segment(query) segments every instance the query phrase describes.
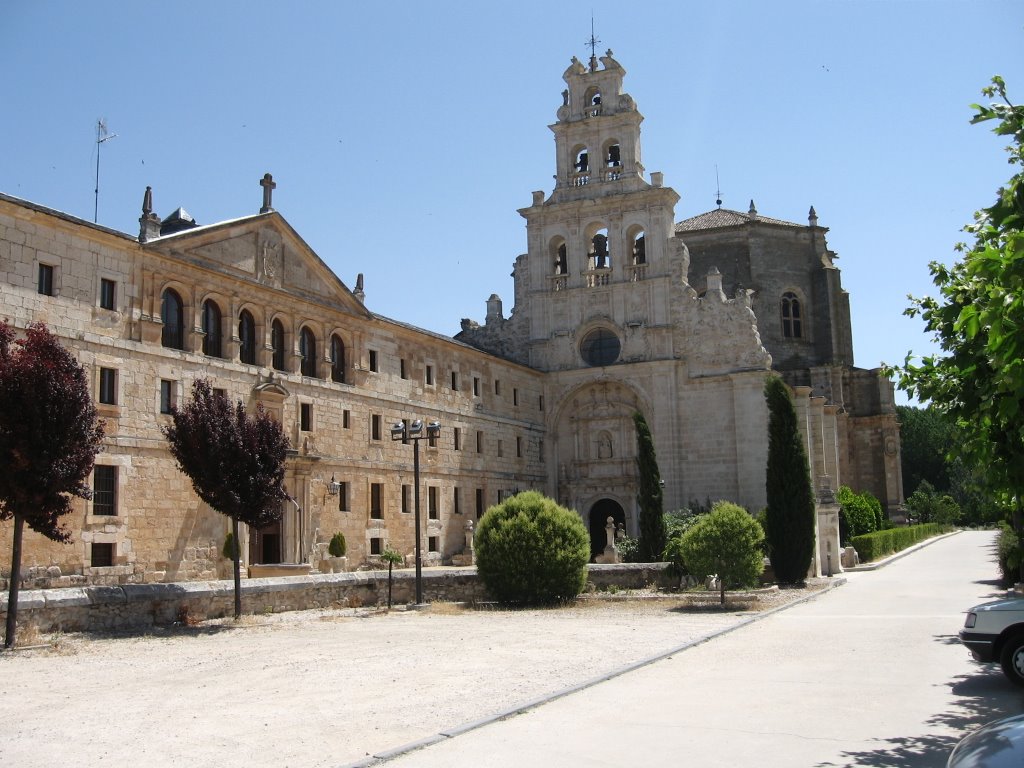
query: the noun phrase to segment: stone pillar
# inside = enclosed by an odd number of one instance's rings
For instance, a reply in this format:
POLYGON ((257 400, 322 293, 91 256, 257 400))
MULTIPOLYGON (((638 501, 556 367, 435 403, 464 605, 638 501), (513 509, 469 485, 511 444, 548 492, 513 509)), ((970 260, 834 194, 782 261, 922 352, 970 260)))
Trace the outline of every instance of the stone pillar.
POLYGON ((817 575, 822 576, 834 575, 842 572, 839 526, 839 518, 840 506, 836 501, 829 476, 822 476, 817 479, 819 485, 816 508, 817 524, 815 559, 817 566, 817 575))

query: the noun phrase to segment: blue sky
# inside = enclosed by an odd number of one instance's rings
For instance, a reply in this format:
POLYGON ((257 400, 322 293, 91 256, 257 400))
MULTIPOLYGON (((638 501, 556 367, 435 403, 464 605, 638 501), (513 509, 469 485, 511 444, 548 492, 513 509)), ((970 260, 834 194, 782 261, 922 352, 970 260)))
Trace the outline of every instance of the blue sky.
POLYGON ((513 304, 511 264, 526 247, 524 222, 515 210, 530 205, 531 190, 551 191, 555 166, 552 124, 570 57, 586 58, 592 11, 600 52, 610 48, 627 71, 625 86, 643 112, 643 162, 680 193, 677 221, 715 207, 717 165, 724 206, 745 212, 752 198, 763 215, 804 223, 812 203, 829 234, 852 304, 856 363, 867 368, 930 348, 919 321, 902 317, 907 293, 930 293, 929 260, 952 261, 960 229, 1010 175, 1001 141, 984 126, 970 126, 970 107, 994 73, 1007 77, 1011 98, 1024 99, 1024 2, 632 2, 543 2, 491 3, 195 2, 73 2, 6 0, 0 8, 0 67, 6 73, 0 127, 0 191, 93 220, 97 118, 118 136, 102 146, 98 223, 135 235, 144 188, 150 184, 161 217, 182 205, 202 224, 257 213, 261 202, 260 177, 269 170, 278 184, 273 204, 350 288, 363 272, 369 309, 444 334, 456 334, 463 316, 483 321, 487 296, 498 292, 508 314, 513 304))

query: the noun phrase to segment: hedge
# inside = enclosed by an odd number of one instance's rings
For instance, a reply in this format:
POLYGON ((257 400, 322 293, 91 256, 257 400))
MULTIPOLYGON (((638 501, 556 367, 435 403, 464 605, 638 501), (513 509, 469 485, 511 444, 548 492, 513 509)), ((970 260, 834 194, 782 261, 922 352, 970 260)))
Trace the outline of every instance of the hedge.
POLYGON ((927 523, 912 526, 888 529, 852 537, 851 542, 855 548, 862 562, 869 562, 894 552, 900 551, 929 538, 954 530, 953 526, 935 523, 927 523))

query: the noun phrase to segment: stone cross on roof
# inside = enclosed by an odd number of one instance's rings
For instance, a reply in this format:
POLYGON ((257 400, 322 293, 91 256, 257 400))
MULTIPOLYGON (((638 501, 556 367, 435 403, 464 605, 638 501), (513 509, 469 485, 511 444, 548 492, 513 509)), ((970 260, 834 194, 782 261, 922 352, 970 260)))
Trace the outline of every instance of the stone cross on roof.
POLYGON ((263 190, 263 203, 259 213, 266 213, 272 211, 272 192, 277 186, 273 180, 271 175, 268 171, 264 176, 259 183, 263 190))

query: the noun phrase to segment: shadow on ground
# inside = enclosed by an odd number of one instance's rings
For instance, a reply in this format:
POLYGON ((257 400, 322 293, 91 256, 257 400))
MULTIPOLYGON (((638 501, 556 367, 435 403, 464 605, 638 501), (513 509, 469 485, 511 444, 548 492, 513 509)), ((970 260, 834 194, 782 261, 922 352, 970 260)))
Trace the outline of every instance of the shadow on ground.
MULTIPOLYGON (((926 722, 926 729, 942 732, 878 740, 876 749, 844 752, 842 762, 819 762, 815 768, 856 765, 883 768, 932 768, 944 766, 952 749, 963 736, 988 722, 1024 712, 1024 690, 1016 688, 1000 672, 998 665, 975 664, 976 673, 959 676, 947 682, 956 700, 955 706, 951 711, 932 715, 926 722), (950 735, 950 730, 959 735, 950 735)), ((935 639, 945 642, 945 636, 935 639)))

